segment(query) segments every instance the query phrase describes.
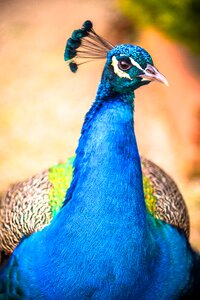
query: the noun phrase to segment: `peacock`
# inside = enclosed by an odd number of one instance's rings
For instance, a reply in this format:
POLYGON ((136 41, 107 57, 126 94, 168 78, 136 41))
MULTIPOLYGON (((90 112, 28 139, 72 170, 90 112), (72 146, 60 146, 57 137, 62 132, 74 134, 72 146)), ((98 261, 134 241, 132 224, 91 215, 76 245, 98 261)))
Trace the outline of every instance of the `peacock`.
POLYGON ((114 46, 95 32, 91 21, 86 21, 80 29, 73 31, 72 36, 68 39, 64 56, 72 72, 76 72, 81 64, 94 59, 106 58, 106 62, 94 102, 85 117, 75 157, 71 158, 65 163, 58 164, 24 182, 13 185, 2 200, 0 209, 1 223, 1 250, 11 257, 3 265, 0 272, 0 299, 186 299, 199 296, 200 276, 199 272, 200 256, 191 247, 188 240, 189 234, 189 218, 184 201, 175 183, 163 170, 147 159, 139 156, 134 129, 134 91, 141 86, 157 81, 167 84, 166 78, 155 68, 151 56, 142 47, 126 44, 114 46))

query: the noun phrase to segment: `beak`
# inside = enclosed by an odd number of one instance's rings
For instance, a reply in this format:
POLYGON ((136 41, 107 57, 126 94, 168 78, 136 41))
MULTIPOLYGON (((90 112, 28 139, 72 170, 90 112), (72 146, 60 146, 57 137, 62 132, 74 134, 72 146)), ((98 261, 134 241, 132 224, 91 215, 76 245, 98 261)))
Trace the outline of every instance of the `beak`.
POLYGON ((169 85, 167 80, 165 76, 160 73, 155 67, 149 64, 147 64, 147 66, 143 72, 145 72, 137 77, 139 77, 143 79, 141 80, 156 81, 160 82, 166 85, 167 86, 169 85))

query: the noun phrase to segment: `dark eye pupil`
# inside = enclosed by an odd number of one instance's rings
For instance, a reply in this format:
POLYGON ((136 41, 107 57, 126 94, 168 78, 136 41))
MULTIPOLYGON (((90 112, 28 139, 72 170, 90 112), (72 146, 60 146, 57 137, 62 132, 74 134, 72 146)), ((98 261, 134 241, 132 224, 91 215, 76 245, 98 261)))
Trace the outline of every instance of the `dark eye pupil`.
POLYGON ((132 66, 130 61, 123 59, 119 61, 118 64, 119 69, 124 71, 130 69, 131 67, 132 66))

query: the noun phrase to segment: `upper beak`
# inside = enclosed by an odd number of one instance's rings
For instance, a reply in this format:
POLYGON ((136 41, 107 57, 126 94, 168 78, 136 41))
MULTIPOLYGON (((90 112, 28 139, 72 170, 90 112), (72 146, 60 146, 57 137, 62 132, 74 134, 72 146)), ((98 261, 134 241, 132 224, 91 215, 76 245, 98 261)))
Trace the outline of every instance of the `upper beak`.
POLYGON ((137 77, 141 77, 144 80, 153 81, 157 81, 162 83, 166 85, 167 86, 169 85, 167 80, 165 76, 160 73, 155 67, 149 64, 147 64, 147 66, 143 72, 145 72, 137 77))

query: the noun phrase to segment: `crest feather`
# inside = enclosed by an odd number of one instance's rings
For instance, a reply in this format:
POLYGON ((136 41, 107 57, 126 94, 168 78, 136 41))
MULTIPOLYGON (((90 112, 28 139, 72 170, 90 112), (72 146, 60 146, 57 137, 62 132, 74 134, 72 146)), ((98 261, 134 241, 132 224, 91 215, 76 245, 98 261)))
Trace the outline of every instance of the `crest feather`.
POLYGON ((71 37, 67 41, 64 56, 65 61, 69 61, 69 67, 72 72, 77 72, 78 66, 82 64, 90 61, 96 59, 103 59, 107 57, 108 51, 115 47, 109 42, 101 37, 94 31, 92 22, 88 20, 83 23, 83 24, 81 29, 74 30, 71 37))

